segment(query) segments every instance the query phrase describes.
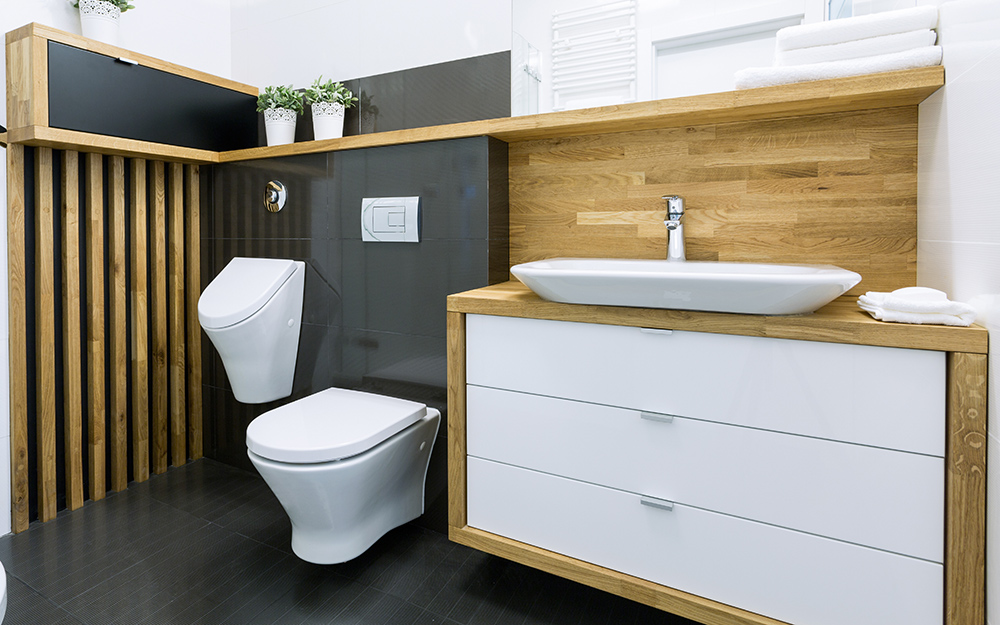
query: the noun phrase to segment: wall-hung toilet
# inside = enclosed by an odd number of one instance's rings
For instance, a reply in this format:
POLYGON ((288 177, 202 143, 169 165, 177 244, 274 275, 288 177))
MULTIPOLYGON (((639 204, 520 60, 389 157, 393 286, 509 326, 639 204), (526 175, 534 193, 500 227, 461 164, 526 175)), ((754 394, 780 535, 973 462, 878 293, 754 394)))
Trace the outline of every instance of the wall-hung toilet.
POLYGON ((420 516, 424 510, 424 484, 441 413, 420 403, 344 389, 330 388, 262 414, 249 425, 247 432, 248 456, 283 506, 292 524, 291 548, 301 559, 318 564, 340 563, 357 557, 388 531, 420 516))
POLYGON ((199 299, 198 308, 200 324, 219 353, 237 401, 253 404, 273 401, 291 395, 302 315, 305 267, 304 262, 281 259, 247 258, 236 257, 232 260, 207 287, 199 299))

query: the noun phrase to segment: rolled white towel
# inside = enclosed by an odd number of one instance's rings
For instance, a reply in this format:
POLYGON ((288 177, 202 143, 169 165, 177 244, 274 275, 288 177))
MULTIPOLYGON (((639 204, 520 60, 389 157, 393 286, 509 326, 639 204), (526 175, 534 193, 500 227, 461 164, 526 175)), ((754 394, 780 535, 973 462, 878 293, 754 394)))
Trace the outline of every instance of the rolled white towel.
POLYGON ((863 58, 793 66, 748 68, 738 71, 735 75, 735 88, 744 89, 854 76, 938 65, 941 63, 942 49, 938 46, 929 46, 908 51, 863 58))
POLYGON ((869 38, 836 44, 802 48, 784 51, 778 50, 775 55, 775 66, 799 65, 846 60, 896 53, 934 45, 938 34, 929 29, 921 30, 869 38))
POLYGON ((976 319, 976 310, 968 304, 951 301, 944 292, 926 287, 906 287, 889 293, 877 292, 868 292, 858 298, 858 306, 877 319, 890 322, 921 324, 936 324, 956 326, 970 326, 976 319))
POLYGON ((935 6, 922 6, 912 8, 789 27, 779 30, 776 35, 776 50, 783 51, 814 46, 830 45, 850 41, 918 30, 934 29, 937 23, 939 9, 935 6))

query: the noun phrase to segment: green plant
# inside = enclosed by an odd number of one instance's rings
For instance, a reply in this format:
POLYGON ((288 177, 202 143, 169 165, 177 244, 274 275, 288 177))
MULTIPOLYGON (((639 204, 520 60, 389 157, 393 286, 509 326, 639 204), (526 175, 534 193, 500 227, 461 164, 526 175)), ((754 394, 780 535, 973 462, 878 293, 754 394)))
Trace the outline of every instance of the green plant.
MULTIPOLYGON (((134 5, 130 4, 129 0, 100 0, 110 4, 114 5, 123 13, 130 9, 134 9, 136 7, 134 5)), ((79 9, 79 0, 73 0, 72 6, 79 9)))
POLYGON ((312 104, 316 102, 338 103, 344 106, 344 108, 349 108, 358 102, 358 98, 340 82, 336 82, 329 80, 322 82, 322 75, 314 81, 314 83, 305 90, 305 99, 307 104, 312 104))
POLYGON ((298 114, 302 114, 304 110, 302 94, 292 89, 292 86, 269 86, 258 96, 257 107, 257 111, 262 112, 268 109, 275 108, 282 108, 294 110, 298 114))

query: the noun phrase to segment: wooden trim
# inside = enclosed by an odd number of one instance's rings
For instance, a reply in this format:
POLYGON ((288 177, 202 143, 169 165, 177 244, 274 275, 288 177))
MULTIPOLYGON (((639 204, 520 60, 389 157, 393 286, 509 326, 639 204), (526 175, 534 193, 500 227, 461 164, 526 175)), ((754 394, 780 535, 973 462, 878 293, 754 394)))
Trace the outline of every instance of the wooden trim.
POLYGON ((153 161, 150 181, 152 208, 150 227, 150 270, 151 350, 150 354, 151 398, 151 471, 157 475, 166 471, 168 463, 168 364, 167 321, 166 192, 163 161, 153 161))
POLYGON ((937 66, 904 71, 678 98, 640 102, 629 104, 386 132, 321 141, 301 142, 286 145, 220 152, 220 163, 292 155, 488 135, 507 142, 667 128, 713 123, 733 122, 916 105, 944 85, 944 67, 937 66))
POLYGON ((87 338, 87 370, 89 407, 88 416, 88 469, 90 498, 96 501, 104 498, 106 493, 105 454, 106 450, 105 433, 106 406, 105 401, 105 340, 104 287, 105 276, 104 261, 104 237, 103 160, 99 154, 87 154, 85 159, 86 167, 86 228, 87 338))
POLYGON ((83 402, 82 385, 80 249, 79 154, 74 151, 64 151, 62 157, 62 174, 61 185, 62 207, 61 213, 62 249, 61 277, 62 283, 63 393, 64 471, 65 475, 66 505, 69 510, 75 510, 83 506, 84 500, 82 447, 83 402))
POLYGON ((449 526, 454 527, 464 527, 467 522, 466 494, 467 490, 466 455, 467 451, 466 438, 466 343, 465 314, 448 312, 447 317, 448 408, 448 478, 449 526))
POLYGON ((35 261, 34 266, 35 308, 35 384, 36 464, 38 491, 38 516, 43 521, 51 520, 57 513, 56 410, 56 372, 55 353, 51 346, 55 346, 55 295, 53 154, 50 149, 40 148, 35 151, 35 261))
POLYGON ((186 224, 186 291, 187 356, 188 442, 189 454, 195 461, 203 456, 203 414, 201 329, 197 310, 201 289, 201 242, 200 177, 199 166, 190 165, 185 168, 186 182, 185 186, 186 224))
POLYGON ((132 159, 131 164, 130 206, 131 212, 131 278, 130 293, 132 308, 132 405, 133 479, 138 482, 146 481, 149 476, 149 417, 150 413, 149 398, 148 318, 147 259, 147 202, 146 161, 142 159, 132 159))
POLYGON ((108 399, 110 436, 111 472, 111 489, 116 492, 126 489, 128 482, 128 402, 127 307, 126 303, 128 291, 126 271, 127 258, 125 225, 126 215, 125 162, 122 156, 110 156, 109 161, 109 187, 108 227, 109 273, 107 280, 109 291, 109 321, 108 334, 110 359, 109 366, 110 395, 108 399))
POLYGON ((8 294, 9 388, 11 448, 12 527, 14 532, 21 532, 27 529, 29 524, 29 481, 27 415, 27 336, 25 232, 25 158, 23 145, 10 145, 7 151, 7 216, 8 294))
POLYGON ((958 327, 885 323, 874 319, 859 309, 853 297, 840 298, 813 314, 794 316, 768 316, 570 304, 562 304, 543 300, 518 281, 512 281, 448 296, 447 311, 471 314, 482 314, 693 331, 841 343, 986 354, 988 346, 988 332, 980 326, 958 327))
POLYGON ((171 462, 175 466, 183 465, 187 461, 186 442, 186 398, 185 394, 186 376, 185 334, 184 251, 184 211, 183 166, 178 163, 169 163, 168 230, 169 255, 168 270, 169 342, 170 436, 171 462))
POLYGON ((48 102, 49 98, 48 91, 48 50, 46 42, 40 39, 34 38, 31 43, 32 59, 31 63, 32 75, 32 94, 30 103, 32 110, 31 118, 35 124, 48 126, 49 120, 48 102))
POLYGON ((62 149, 72 149, 108 155, 131 157, 167 159, 184 163, 209 164, 218 162, 218 153, 212 151, 96 134, 78 131, 48 127, 43 125, 34 125, 26 127, 9 129, 9 141, 13 143, 62 149))
MULTIPOLYGON (((43 120, 36 119, 33 105, 34 91, 34 71, 32 67, 32 40, 27 38, 11 41, 8 34, 8 42, 5 49, 7 102, 6 103, 8 133, 16 129, 38 124, 42 124, 43 120)), ((14 138, 10 135, 7 140, 14 142, 14 138)), ((43 122, 47 124, 47 119, 43 122)))
POLYGON ((450 527, 449 538, 454 542, 510 560, 626 598, 707 625, 788 625, 783 622, 622 573, 470 527, 450 527))
POLYGON ((31 23, 7 34, 7 43, 27 37, 36 37, 42 40, 52 40, 81 49, 115 58, 124 57, 137 62, 138 64, 158 70, 255 96, 260 92, 256 87, 182 66, 133 51, 104 43, 37 23, 31 23))
POLYGON ((987 354, 950 353, 948 357, 946 482, 945 563, 945 625, 983 624, 985 620, 985 585, 987 410, 987 354))

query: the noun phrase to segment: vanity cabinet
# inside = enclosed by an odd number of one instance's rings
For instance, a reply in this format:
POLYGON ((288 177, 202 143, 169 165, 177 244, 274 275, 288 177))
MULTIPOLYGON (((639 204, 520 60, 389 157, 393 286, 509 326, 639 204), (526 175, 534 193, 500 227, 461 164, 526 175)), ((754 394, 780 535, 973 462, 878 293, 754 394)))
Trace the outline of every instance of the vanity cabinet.
MULTIPOLYGON (((956 413, 955 354, 891 339, 868 344, 789 338, 822 333, 822 319, 805 319, 819 331, 802 332, 803 319, 748 317, 750 324, 774 323, 786 330, 760 333, 696 331, 720 320, 720 315, 663 311, 627 312, 615 325, 613 310, 597 315, 597 323, 562 317, 587 317, 570 306, 538 302, 539 319, 528 316, 533 306, 476 305, 471 296, 451 307, 450 453, 452 498, 451 536, 454 540, 660 607, 700 622, 821 625, 906 623, 910 625, 975 622, 959 617, 954 605, 975 596, 975 591, 950 588, 961 549, 951 534, 968 532, 957 528, 955 482, 949 482, 949 420, 956 413), (646 328, 629 315, 659 320, 646 328)), ((495 296, 500 286, 477 290, 495 296)))

